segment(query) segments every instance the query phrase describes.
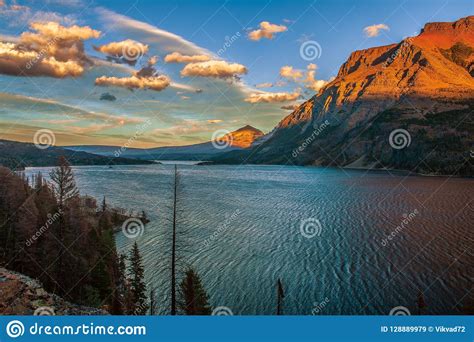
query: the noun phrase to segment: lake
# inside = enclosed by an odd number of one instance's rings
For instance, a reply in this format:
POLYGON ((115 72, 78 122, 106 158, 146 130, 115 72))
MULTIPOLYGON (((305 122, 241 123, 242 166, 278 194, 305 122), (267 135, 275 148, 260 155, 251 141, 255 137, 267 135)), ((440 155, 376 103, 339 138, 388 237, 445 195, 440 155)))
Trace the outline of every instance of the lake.
MULTIPOLYGON (((200 275, 213 307, 226 306, 235 314, 274 314, 276 310, 276 282, 280 277, 285 291, 283 310, 284 314, 348 314, 388 314, 392 308, 402 305, 415 314, 418 292, 423 291, 427 314, 455 314, 472 296, 474 221, 473 200, 474 180, 470 179, 397 175, 392 173, 324 168, 280 166, 212 166, 178 165, 180 175, 178 225, 179 264, 183 268, 192 265, 200 275)), ((136 240, 144 258, 148 287, 156 287, 160 312, 169 313, 169 260, 174 166, 169 164, 143 166, 86 166, 73 168, 81 194, 93 195, 100 201, 104 194, 111 205, 137 210, 145 210, 151 220, 146 226, 141 236, 131 240, 120 231, 116 237, 119 251, 127 252, 136 240)), ((26 173, 46 172, 45 168, 28 168, 26 173)))

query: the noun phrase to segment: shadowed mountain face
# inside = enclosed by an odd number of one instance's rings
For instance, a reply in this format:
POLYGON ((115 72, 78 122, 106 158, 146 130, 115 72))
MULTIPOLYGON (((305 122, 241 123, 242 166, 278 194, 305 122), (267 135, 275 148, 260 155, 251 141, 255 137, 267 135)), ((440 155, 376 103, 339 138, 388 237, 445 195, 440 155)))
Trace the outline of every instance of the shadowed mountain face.
POLYGON ((64 148, 71 150, 88 152, 104 156, 117 156, 153 160, 192 160, 199 161, 208 159, 212 157, 229 151, 242 150, 250 147, 260 138, 264 136, 263 132, 249 125, 247 125, 241 128, 215 139, 214 142, 210 141, 205 143, 183 146, 175 146, 145 149, 129 148, 123 148, 112 146, 69 146, 64 148))
POLYGON ((25 167, 52 166, 56 166, 60 156, 64 156, 73 165, 123 165, 146 164, 151 164, 152 162, 147 161, 123 158, 115 158, 105 157, 89 153, 69 150, 53 146, 46 148, 37 148, 34 144, 10 141, 6 140, 0 140, 0 165, 8 167, 12 169, 21 169, 25 167))
POLYGON ((271 163, 309 165, 331 165, 357 167, 394 168, 434 174, 474 174, 470 152, 474 126, 472 121, 474 106, 474 15, 451 23, 428 23, 418 36, 405 39, 400 43, 353 52, 340 69, 336 78, 280 122, 261 144, 246 152, 231 152, 215 159, 216 162, 233 163, 245 161, 252 163, 271 163))

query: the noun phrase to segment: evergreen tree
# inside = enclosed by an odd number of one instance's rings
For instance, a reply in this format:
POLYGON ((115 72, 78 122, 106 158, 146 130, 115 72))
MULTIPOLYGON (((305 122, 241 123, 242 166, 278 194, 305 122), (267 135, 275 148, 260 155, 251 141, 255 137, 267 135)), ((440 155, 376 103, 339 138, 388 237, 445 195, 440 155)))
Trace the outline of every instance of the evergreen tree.
POLYGON ((53 188, 57 197, 59 208, 62 209, 68 200, 78 196, 79 192, 76 186, 73 173, 69 163, 64 156, 60 156, 58 162, 58 167, 54 168, 50 173, 50 177, 53 183, 53 188))
POLYGON ((185 276, 180 285, 180 290, 182 298, 180 302, 180 309, 187 315, 210 315, 212 312, 211 308, 208 302, 208 297, 204 289, 200 279, 197 273, 192 269, 190 268, 186 271, 185 276))
POLYGON ((146 286, 144 282, 144 269, 141 256, 136 241, 133 246, 130 254, 129 263, 129 273, 130 289, 132 297, 133 302, 132 303, 134 309, 132 314, 141 315, 145 315, 148 310, 148 306, 146 292, 146 286))

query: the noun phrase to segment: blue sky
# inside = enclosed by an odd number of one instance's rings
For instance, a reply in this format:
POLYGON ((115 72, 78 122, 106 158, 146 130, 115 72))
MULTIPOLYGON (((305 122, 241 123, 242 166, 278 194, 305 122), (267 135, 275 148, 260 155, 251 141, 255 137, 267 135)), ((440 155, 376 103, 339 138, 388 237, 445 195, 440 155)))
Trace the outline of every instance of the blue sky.
MULTIPOLYGON (((47 129, 53 132, 57 145, 86 144, 130 145, 133 140, 133 147, 143 147, 190 144, 209 140, 216 130, 233 130, 249 124, 268 132, 289 112, 289 108, 313 96, 323 84, 336 75, 340 66, 354 50, 395 43, 408 36, 416 35, 426 22, 455 20, 474 13, 474 0, 400 1, 396 0, 374 1, 157 1, 19 0, 0 0, 0 120, 0 138, 32 142, 37 130, 47 129), (84 46, 84 52, 69 51, 67 59, 58 48, 41 52, 41 47, 31 43, 31 37, 19 38, 25 32, 39 33, 32 23, 41 23, 43 30, 50 23, 59 23, 59 30, 76 25, 87 38, 81 40, 68 31, 78 41, 71 41, 73 48, 84 46), (131 62, 112 54, 108 44, 131 41, 141 44, 140 58, 131 62), (64 75, 46 68, 49 57, 80 65, 81 70, 73 74, 64 75), (165 62, 165 56, 175 52, 188 56, 205 56, 208 60, 189 64, 165 62), (149 65, 153 56, 157 57, 152 67, 153 75, 132 79, 143 86, 118 86, 149 65), (303 43, 316 47, 316 58, 302 55, 300 49, 303 43), (204 67, 213 68, 217 63, 221 73, 217 76, 201 72, 204 67), (19 58, 17 51, 27 41, 28 48, 19 58), (29 55, 42 57, 33 61, 25 59, 29 55), (154 83, 154 89, 143 89, 154 83), (84 34, 85 27, 93 31, 84 34), (103 83, 96 81, 105 76, 103 83)), ((58 42, 50 30, 42 44, 51 47, 58 42)))

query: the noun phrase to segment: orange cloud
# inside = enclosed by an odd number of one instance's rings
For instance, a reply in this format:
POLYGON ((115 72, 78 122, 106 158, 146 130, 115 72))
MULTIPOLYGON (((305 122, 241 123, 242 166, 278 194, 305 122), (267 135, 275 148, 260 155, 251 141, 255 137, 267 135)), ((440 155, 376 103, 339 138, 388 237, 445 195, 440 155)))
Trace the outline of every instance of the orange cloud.
POLYGON ((372 25, 364 28, 364 31, 367 37, 375 37, 379 35, 382 30, 389 30, 389 28, 387 25, 383 24, 375 24, 377 25, 372 25))
POLYGON ((182 55, 182 54, 178 52, 174 52, 165 56, 164 61, 167 63, 190 63, 205 62, 210 60, 210 57, 206 55, 182 55))
POLYGON ((100 77, 95 80, 95 84, 99 86, 113 86, 122 87, 130 89, 149 89, 157 91, 161 91, 170 85, 170 79, 164 75, 148 77, 141 77, 134 75, 130 77, 110 77, 104 76, 100 77))
POLYGON ((287 31, 287 27, 283 25, 280 25, 272 24, 267 21, 264 21, 260 23, 260 29, 259 29, 249 32, 248 37, 250 40, 257 41, 261 40, 262 38, 273 39, 274 35, 277 33, 283 32, 287 31))
POLYGON ((87 26, 81 27, 76 25, 69 27, 65 27, 55 22, 42 23, 34 22, 30 26, 35 32, 24 32, 20 37, 18 43, 4 43, 0 42, 0 73, 19 76, 47 76, 60 78, 67 77, 74 77, 82 75, 86 67, 92 64, 85 54, 83 46, 83 41, 87 39, 98 38, 101 33, 87 26))
POLYGON ((228 63, 225 61, 206 61, 208 62, 191 63, 186 65, 181 72, 181 76, 197 76, 204 77, 225 78, 229 78, 241 74, 247 74, 247 68, 241 64, 235 63, 228 63))
POLYGON ((325 86, 328 82, 324 80, 319 80, 315 79, 317 66, 316 65, 311 63, 307 67, 307 72, 306 76, 305 83, 306 88, 310 89, 316 92, 320 92, 318 91, 325 86))
POLYGON ((269 88, 273 87, 273 84, 271 83, 259 83, 261 84, 256 84, 256 86, 254 87, 259 88, 269 88))
POLYGON ((301 70, 293 69, 293 67, 291 66, 282 66, 280 70, 280 76, 290 80, 292 80, 296 82, 297 80, 302 78, 303 77, 303 73, 301 70))
POLYGON ((272 93, 266 92, 268 93, 255 93, 246 98, 245 101, 251 103, 261 103, 259 102, 268 103, 283 102, 292 101, 296 100, 300 95, 298 92, 290 93, 278 92, 280 93, 272 93))
POLYGON ((103 53, 109 56, 122 59, 126 62, 130 64, 135 64, 136 61, 149 51, 149 46, 134 40, 128 39, 127 40, 116 42, 112 42, 108 44, 102 45, 94 48, 95 50, 103 53))

